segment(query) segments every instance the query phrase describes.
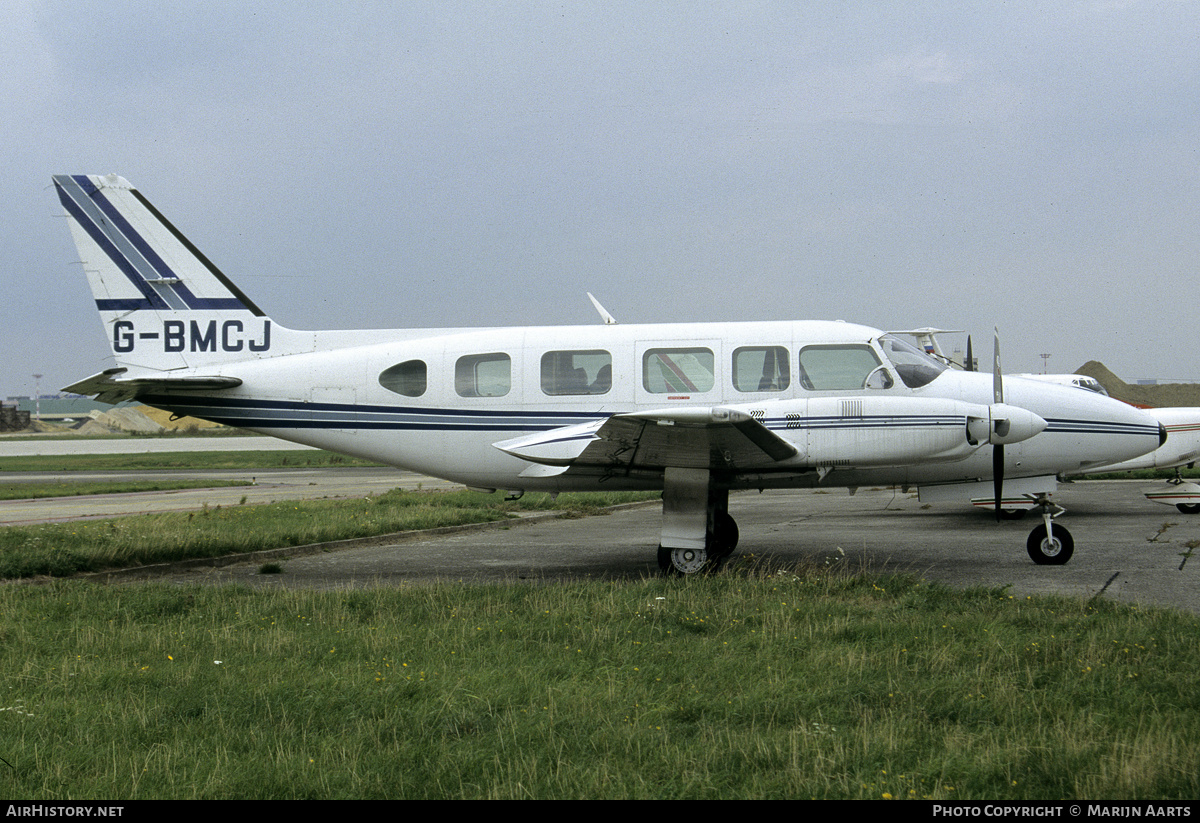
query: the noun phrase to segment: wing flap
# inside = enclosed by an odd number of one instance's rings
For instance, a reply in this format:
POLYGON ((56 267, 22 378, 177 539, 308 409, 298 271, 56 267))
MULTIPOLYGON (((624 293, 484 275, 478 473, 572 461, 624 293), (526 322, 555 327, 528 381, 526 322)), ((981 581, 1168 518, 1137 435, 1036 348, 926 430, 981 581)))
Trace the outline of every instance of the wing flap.
POLYGON ((703 468, 718 470, 744 470, 765 468, 796 456, 797 450, 792 444, 776 435, 747 413, 723 407, 687 407, 618 414, 605 419, 496 443, 496 447, 505 452, 537 464, 583 470, 587 467, 626 472, 634 469, 703 468))

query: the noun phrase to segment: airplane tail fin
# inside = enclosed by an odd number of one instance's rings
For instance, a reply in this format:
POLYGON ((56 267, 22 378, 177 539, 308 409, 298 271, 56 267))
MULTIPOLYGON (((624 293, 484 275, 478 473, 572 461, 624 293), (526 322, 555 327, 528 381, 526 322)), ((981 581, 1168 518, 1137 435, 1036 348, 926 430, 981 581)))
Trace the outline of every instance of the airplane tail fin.
POLYGON ((272 356, 296 350, 289 345, 300 337, 277 325, 238 288, 125 179, 115 175, 55 175, 53 179, 113 351, 120 371, 171 371, 198 368, 218 374, 217 364, 272 356))

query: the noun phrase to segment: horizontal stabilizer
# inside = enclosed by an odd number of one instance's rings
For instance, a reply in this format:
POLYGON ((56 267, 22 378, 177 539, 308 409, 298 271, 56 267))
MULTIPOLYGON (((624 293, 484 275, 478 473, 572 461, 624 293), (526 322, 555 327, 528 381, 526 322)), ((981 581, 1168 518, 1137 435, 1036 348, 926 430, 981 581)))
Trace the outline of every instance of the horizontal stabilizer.
POLYGON ((62 391, 95 397, 99 401, 113 404, 137 398, 139 395, 167 391, 209 391, 233 388, 242 384, 242 380, 236 377, 207 375, 153 376, 133 377, 123 379, 117 376, 128 372, 124 367, 107 370, 66 387, 62 391))

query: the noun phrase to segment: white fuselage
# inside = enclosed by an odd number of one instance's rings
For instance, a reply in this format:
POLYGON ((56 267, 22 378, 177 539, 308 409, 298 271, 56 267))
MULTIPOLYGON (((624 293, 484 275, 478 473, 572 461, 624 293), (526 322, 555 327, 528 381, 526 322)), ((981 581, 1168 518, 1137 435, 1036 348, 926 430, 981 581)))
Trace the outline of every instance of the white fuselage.
MULTIPOLYGON (((836 460, 838 445, 859 438, 855 399, 888 406, 893 399, 918 398, 953 401, 984 407, 993 402, 992 375, 944 370, 913 388, 880 341, 881 331, 844 322, 782 322, 628 325, 348 333, 275 331, 278 355, 227 361, 216 370, 242 380, 236 389, 145 396, 150 404, 484 488, 559 490, 662 486, 661 477, 530 474, 530 463, 493 446, 519 436, 646 410, 730 407, 751 412, 775 408, 804 409, 807 400, 841 409, 817 449, 811 430, 769 424, 777 436, 798 444, 801 457, 777 466, 728 476, 720 481, 729 487, 947 483, 976 481, 992 476, 991 449, 987 444, 937 459, 895 457, 882 466, 836 460), (563 355, 578 366, 573 382, 562 377, 563 355), (300 340, 312 342, 309 351, 296 350, 300 340), (872 376, 874 362, 884 371, 872 376)), ((1006 475, 1012 478, 1074 473, 1088 466, 1121 462, 1158 448, 1158 423, 1142 411, 1099 395, 1047 383, 1007 378, 1005 402, 1039 415, 1047 424, 1043 432, 1006 448, 1006 475)))

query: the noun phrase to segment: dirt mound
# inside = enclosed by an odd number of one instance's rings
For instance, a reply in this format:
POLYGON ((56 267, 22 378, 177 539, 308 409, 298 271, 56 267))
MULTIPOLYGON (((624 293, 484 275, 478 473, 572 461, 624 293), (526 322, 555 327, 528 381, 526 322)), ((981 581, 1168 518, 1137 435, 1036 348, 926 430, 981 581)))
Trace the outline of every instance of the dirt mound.
POLYGON ((93 419, 88 419, 74 429, 73 433, 86 436, 108 436, 116 433, 115 430, 93 419))
POLYGON ((1124 382, 1099 361, 1089 361, 1074 372, 1094 378, 1114 397, 1128 403, 1136 405, 1156 407, 1200 407, 1200 384, 1184 384, 1132 385, 1124 382))
POLYGON ((138 408, 130 407, 117 407, 105 412, 93 411, 89 415, 93 421, 115 432, 126 432, 140 434, 148 434, 161 432, 163 427, 142 413, 138 408))
POLYGON ((172 419, 172 413, 149 406, 137 406, 137 410, 165 429, 172 430, 178 430, 220 428, 225 428, 218 424, 192 417, 181 417, 172 419))

